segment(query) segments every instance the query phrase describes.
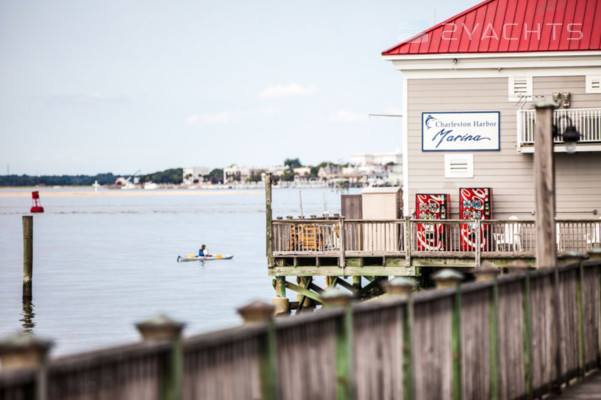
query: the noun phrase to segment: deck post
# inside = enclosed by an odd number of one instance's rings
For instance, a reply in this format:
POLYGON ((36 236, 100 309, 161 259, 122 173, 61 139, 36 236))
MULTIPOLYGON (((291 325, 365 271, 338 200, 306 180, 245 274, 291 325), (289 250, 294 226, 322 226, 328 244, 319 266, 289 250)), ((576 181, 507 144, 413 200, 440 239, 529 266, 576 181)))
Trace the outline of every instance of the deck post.
POLYGON ((406 216, 404 220, 404 245, 406 256, 406 266, 411 266, 411 218, 410 216, 406 216))
POLYGON ((552 124, 553 113, 556 106, 552 103, 543 101, 535 105, 536 111, 534 137, 534 144, 535 148, 534 157, 535 191, 536 247, 535 251, 537 268, 547 268, 554 267, 557 262, 555 215, 555 188, 553 146, 552 124))
POLYGON ((476 268, 480 266, 481 262, 481 220, 476 218, 475 223, 475 256, 475 266, 476 268))
POLYGON ((23 301, 31 300, 32 298, 33 263, 33 216, 29 215, 22 217, 23 233, 23 280, 22 297, 23 301))
POLYGON ((345 254, 345 217, 340 215, 339 219, 340 239, 340 255, 339 266, 344 269, 346 265, 345 254))
POLYGON ((169 341, 171 344, 171 351, 165 363, 166 369, 160 380, 160 398, 163 400, 182 400, 183 370, 183 354, 182 331, 185 324, 180 322, 175 321, 164 315, 159 315, 149 320, 136 323, 136 327, 145 342, 160 341, 169 341))
POLYGON ((265 185, 266 207, 266 254, 268 262, 268 268, 274 268, 273 245, 273 232, 272 209, 272 177, 271 173, 265 173, 265 185))
POLYGON ((0 361, 3 371, 14 371, 24 369, 36 369, 35 386, 35 392, 29 394, 30 398, 37 400, 48 400, 48 368, 47 364, 49 351, 52 345, 52 341, 46 340, 27 333, 19 333, 0 342, 0 361))

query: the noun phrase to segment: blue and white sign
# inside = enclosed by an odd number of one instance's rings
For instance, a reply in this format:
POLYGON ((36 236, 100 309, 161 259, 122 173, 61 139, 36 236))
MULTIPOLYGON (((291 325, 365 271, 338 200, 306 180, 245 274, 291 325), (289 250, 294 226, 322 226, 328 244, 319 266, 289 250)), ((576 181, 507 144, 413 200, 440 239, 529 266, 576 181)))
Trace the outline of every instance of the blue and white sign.
POLYGON ((492 112, 422 112, 422 151, 500 151, 500 111, 492 112))

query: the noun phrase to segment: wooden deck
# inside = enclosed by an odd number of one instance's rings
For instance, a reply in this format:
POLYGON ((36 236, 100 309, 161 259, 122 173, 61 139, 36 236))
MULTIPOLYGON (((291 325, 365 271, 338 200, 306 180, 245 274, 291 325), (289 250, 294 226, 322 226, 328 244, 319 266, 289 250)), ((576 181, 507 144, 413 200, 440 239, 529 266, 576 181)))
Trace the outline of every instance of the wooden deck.
MULTIPOLYGON (((348 220, 341 217, 332 219, 277 219, 272 221, 271 243, 268 247, 269 276, 384 276, 417 275, 420 267, 443 267, 472 268, 488 261, 502 267, 517 259, 533 264, 535 259, 536 235, 535 220, 419 220, 409 219, 387 220, 348 220)), ((592 248, 601 247, 601 223, 600 219, 580 220, 561 219, 556 221, 557 250, 559 258, 574 251, 585 253, 592 248)))

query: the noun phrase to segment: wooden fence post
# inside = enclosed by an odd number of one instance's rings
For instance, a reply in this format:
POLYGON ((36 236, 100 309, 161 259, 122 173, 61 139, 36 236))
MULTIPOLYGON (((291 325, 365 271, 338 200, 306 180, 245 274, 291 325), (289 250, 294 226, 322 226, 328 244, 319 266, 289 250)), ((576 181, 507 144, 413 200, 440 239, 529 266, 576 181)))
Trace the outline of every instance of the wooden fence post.
POLYGON ((433 278, 438 289, 455 288, 455 293, 452 301, 451 320, 452 371, 452 399, 457 400, 462 399, 462 363, 461 324, 461 282, 464 275, 451 269, 445 269, 434 274, 433 278))
POLYGON ((19 333, 0 342, 0 363, 4 371, 35 368, 36 370, 35 386, 34 393, 30 393, 31 398, 37 400, 48 400, 48 368, 47 366, 48 354, 53 342, 27 333, 19 333))
POLYGON ((267 333, 260 340, 259 344, 261 395, 261 400, 274 400, 278 399, 277 373, 277 341, 273 316, 275 308, 268 303, 256 301, 238 309, 238 313, 242 316, 245 324, 256 323, 263 323, 267 324, 267 333))
POLYGON ((530 399, 533 398, 532 379, 532 342, 531 331, 530 284, 530 265, 521 260, 516 260, 506 267, 509 272, 525 272, 526 276, 522 282, 522 303, 523 325, 523 330, 522 334, 524 358, 524 382, 526 397, 530 399))
POLYGON ((489 318, 490 360, 490 399, 496 400, 500 398, 500 386, 499 355, 499 303, 498 280, 495 275, 491 295, 489 313, 489 318))
POLYGON ((32 299, 33 262, 33 216, 22 216, 23 234, 23 280, 22 299, 25 301, 32 299))
POLYGON ((414 398, 414 390, 415 386, 414 382, 413 345, 413 335, 412 331, 413 323, 413 296, 410 292, 405 308, 403 323, 403 386, 404 390, 403 395, 403 399, 410 400, 414 398))
POLYGON ((337 357, 336 367, 337 385, 337 398, 340 400, 353 399, 355 390, 353 358, 353 313, 351 303, 353 297, 348 293, 332 286, 326 290, 322 296, 324 303, 324 307, 328 308, 335 307, 344 307, 344 314, 337 324, 337 337, 336 341, 337 357))
POLYGON ((182 400, 183 370, 183 347, 181 334, 184 327, 183 323, 175 321, 164 315, 160 315, 149 320, 136 323, 136 327, 140 333, 144 341, 169 341, 171 344, 171 351, 165 363, 166 369, 165 374, 160 380, 160 395, 163 400, 182 400))

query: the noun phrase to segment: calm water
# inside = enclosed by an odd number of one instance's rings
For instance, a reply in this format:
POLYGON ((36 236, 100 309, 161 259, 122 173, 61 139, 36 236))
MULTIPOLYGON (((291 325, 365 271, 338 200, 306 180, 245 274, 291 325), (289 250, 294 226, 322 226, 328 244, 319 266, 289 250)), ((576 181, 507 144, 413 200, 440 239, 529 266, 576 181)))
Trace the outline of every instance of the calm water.
MULTIPOLYGON (((274 294, 266 269, 264 191, 211 191, 205 196, 192 191, 137 193, 114 196, 58 196, 77 189, 41 189, 41 200, 46 212, 34 215, 34 270, 33 303, 30 309, 22 304, 22 216, 27 214, 31 205, 31 197, 2 197, 2 194, 31 191, 1 189, 0 197, 0 337, 25 329, 55 340, 53 354, 65 354, 139 340, 133 323, 163 313, 187 323, 185 333, 189 335, 240 324, 236 308, 256 299, 270 301, 274 294), (196 252, 203 242, 214 253, 234 254, 234 260, 176 263, 177 256, 196 252)), ((330 212, 340 212, 339 193, 323 189, 302 189, 303 214, 320 214, 324 208, 324 197, 330 212)), ((299 189, 274 189, 274 216, 299 215, 299 189)))

